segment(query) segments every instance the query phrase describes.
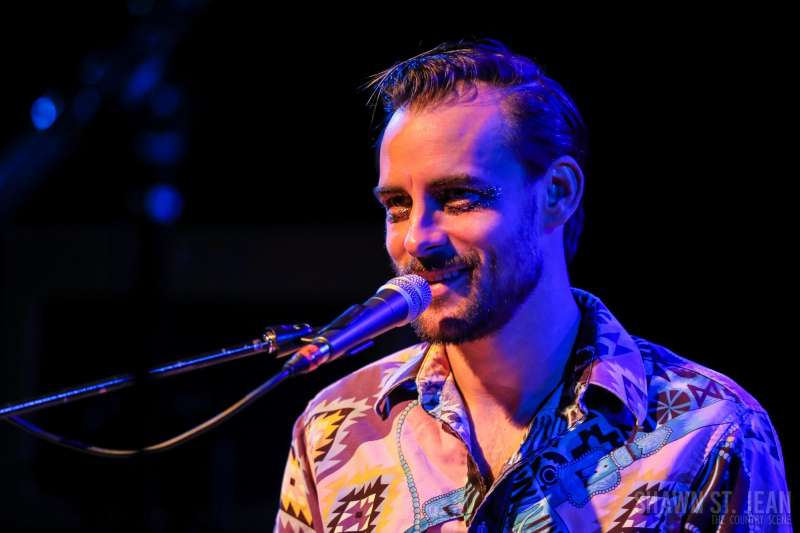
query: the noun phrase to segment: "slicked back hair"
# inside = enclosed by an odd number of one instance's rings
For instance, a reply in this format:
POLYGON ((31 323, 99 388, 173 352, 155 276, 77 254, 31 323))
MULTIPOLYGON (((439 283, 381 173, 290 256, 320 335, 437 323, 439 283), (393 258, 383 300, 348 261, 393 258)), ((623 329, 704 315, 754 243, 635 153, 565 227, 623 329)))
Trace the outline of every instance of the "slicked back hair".
MULTIPOLYGON (((586 128, 573 100, 558 83, 544 76, 542 69, 531 60, 514 52, 493 39, 473 42, 445 43, 429 51, 402 62, 374 76, 369 84, 373 89, 374 105, 382 104, 386 114, 384 128, 395 112, 402 108, 417 111, 458 101, 475 94, 478 87, 490 87, 500 90, 506 122, 504 143, 534 179, 544 174, 555 159, 565 155, 572 156, 583 169, 588 151, 586 128)), ((583 224, 583 199, 564 227, 564 244, 566 264, 570 264, 576 252, 579 237, 583 224)))

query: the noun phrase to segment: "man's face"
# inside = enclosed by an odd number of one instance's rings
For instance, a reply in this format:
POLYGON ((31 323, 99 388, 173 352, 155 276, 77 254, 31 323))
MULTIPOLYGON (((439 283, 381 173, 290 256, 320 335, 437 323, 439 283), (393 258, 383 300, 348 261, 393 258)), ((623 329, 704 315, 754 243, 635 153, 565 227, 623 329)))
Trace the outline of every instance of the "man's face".
POLYGON ((538 224, 536 213, 537 186, 502 142, 503 118, 498 95, 492 90, 481 90, 475 99, 416 112, 401 110, 396 112, 387 126, 380 150, 380 176, 376 194, 387 210, 386 246, 398 274, 419 274, 431 284, 433 302, 415 323, 415 328, 424 341, 458 344, 482 338, 504 327, 535 288, 542 272, 542 258, 537 246, 538 224))

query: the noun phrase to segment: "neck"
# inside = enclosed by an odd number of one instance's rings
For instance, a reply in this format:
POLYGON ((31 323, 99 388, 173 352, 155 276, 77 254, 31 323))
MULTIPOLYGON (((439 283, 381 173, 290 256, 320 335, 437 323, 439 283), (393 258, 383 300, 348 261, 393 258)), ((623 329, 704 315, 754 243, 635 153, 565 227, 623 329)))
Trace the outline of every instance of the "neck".
POLYGON ((505 327, 495 334, 480 340, 460 345, 447 345, 446 350, 454 377, 468 409, 474 416, 483 410, 500 411, 508 421, 519 427, 527 425, 540 403, 560 382, 580 325, 580 312, 567 282, 555 285, 540 284, 505 327))

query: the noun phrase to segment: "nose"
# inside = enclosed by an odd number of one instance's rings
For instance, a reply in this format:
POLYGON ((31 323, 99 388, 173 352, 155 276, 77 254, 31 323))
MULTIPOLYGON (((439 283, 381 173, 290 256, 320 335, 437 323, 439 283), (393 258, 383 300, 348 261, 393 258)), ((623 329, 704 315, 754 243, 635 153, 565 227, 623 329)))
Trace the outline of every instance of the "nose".
POLYGON ((435 252, 446 244, 448 240, 447 234, 437 221, 436 213, 436 209, 431 209, 430 206, 419 206, 416 204, 412 208, 404 244, 406 252, 413 257, 417 258, 425 256, 435 252))

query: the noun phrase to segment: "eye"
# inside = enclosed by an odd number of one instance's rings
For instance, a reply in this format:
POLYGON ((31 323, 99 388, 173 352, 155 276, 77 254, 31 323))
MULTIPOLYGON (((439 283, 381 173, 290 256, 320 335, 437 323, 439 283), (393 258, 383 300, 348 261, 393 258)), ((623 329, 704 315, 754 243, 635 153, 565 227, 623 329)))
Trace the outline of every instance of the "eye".
POLYGON ((410 196, 400 195, 395 195, 384 199, 383 203, 387 213, 387 221, 391 223, 399 222, 408 218, 412 203, 410 196))
POLYGON ((447 188, 436 191, 433 196, 445 212, 452 214, 459 214, 471 211, 477 208, 488 207, 497 196, 500 191, 490 187, 486 190, 477 190, 465 188, 452 187, 454 188, 447 188))

